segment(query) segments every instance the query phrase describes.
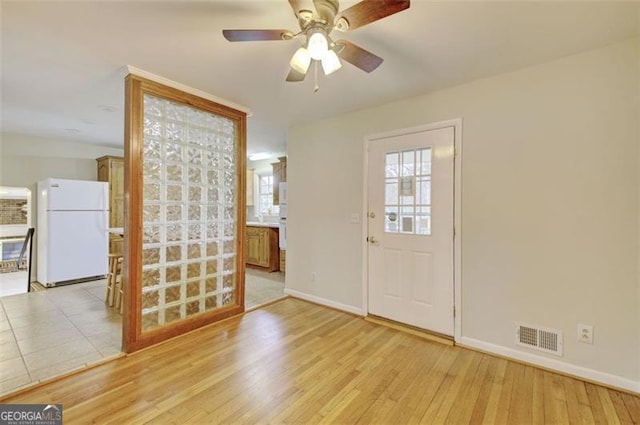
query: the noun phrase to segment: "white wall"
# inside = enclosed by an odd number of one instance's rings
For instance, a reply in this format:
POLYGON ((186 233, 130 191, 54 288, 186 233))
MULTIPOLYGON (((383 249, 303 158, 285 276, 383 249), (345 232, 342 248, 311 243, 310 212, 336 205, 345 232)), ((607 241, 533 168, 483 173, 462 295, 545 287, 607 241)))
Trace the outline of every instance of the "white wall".
POLYGON ((123 156, 123 148, 113 148, 68 141, 47 139, 7 133, 2 133, 0 147, 1 156, 0 163, 0 185, 35 188, 35 183, 40 180, 49 177, 88 180, 97 180, 97 167, 96 158, 106 155, 123 156))
MULTIPOLYGON (((6 186, 25 187, 30 189, 32 195, 36 194, 36 186, 38 181, 49 177, 69 179, 88 180, 97 180, 97 165, 96 158, 107 155, 120 156, 125 155, 123 149, 85 144, 71 141, 47 139, 8 133, 2 133, 0 144, 0 186, 6 186)), ((36 199, 31 201, 31 222, 33 227, 37 227, 36 199)), ((37 262, 36 253, 37 229, 34 240, 34 262, 37 262)), ((32 275, 35 279, 37 267, 34 263, 32 275)))
POLYGON ((456 118, 463 118, 462 191, 462 335, 466 341, 514 354, 528 351, 515 345, 514 321, 522 321, 565 331, 563 358, 539 354, 540 363, 558 360, 577 374, 587 375, 640 391, 640 285, 638 281, 639 206, 639 46, 635 40, 429 94, 290 129, 288 141, 289 211, 286 289, 358 311, 362 309, 362 229, 348 221, 352 212, 363 212, 363 138, 368 135, 456 118), (594 345, 577 343, 576 324, 594 325, 594 345), (317 272, 317 282, 311 282, 311 272, 317 272))

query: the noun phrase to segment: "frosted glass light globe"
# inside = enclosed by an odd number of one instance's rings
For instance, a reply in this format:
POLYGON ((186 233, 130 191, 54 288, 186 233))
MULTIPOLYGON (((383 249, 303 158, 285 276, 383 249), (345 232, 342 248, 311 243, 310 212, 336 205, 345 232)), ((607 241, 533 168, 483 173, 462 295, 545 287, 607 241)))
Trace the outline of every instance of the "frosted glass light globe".
POLYGON ((322 60, 327 52, 328 50, 328 42, 326 37, 320 32, 315 32, 309 37, 308 44, 307 48, 312 59, 317 60, 322 60))

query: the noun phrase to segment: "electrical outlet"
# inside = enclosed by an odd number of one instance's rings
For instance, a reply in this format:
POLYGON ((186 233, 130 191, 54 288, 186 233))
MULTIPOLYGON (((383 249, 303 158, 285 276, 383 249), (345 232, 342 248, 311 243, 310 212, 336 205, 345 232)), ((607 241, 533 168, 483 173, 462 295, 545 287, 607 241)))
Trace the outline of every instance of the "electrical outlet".
POLYGON ((317 274, 316 272, 312 272, 311 275, 311 280, 312 282, 316 282, 317 280, 317 274))
POLYGON ((593 326, 590 325, 578 324, 577 331, 577 341, 589 344, 593 344, 593 326))

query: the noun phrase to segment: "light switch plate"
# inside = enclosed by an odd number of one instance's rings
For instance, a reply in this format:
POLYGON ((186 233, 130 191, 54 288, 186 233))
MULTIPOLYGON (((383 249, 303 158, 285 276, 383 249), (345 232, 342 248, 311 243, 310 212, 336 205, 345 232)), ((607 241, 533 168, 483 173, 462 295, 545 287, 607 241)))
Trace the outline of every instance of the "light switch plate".
POLYGON ((360 214, 358 213, 352 213, 351 216, 350 221, 352 224, 356 224, 360 223, 360 214))

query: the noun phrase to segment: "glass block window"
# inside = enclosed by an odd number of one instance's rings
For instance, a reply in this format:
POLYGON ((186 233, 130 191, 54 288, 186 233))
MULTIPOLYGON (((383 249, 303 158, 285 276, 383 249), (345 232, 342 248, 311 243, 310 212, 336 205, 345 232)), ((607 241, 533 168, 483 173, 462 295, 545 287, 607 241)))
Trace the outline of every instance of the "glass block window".
POLYGON ((400 233, 422 235, 431 235, 431 168, 432 148, 422 148, 409 150, 390 152, 385 155, 385 215, 384 224, 386 233, 400 233))
POLYGON ((234 304, 237 291, 235 274, 236 268, 237 213, 236 126, 233 120, 145 93, 144 98, 143 198, 142 280, 141 289, 142 314, 141 325, 143 333, 207 311, 234 304))

